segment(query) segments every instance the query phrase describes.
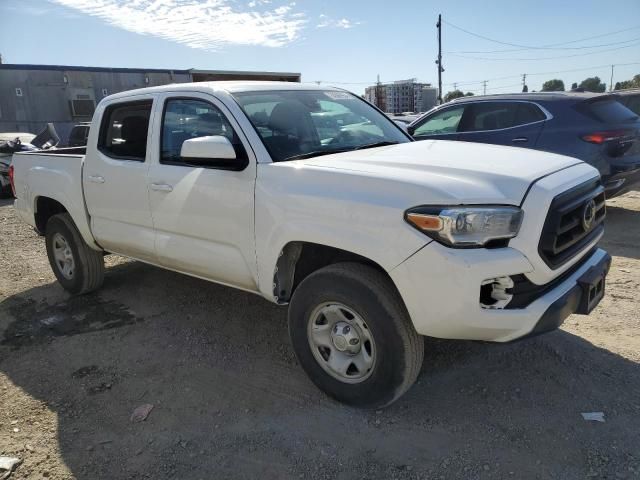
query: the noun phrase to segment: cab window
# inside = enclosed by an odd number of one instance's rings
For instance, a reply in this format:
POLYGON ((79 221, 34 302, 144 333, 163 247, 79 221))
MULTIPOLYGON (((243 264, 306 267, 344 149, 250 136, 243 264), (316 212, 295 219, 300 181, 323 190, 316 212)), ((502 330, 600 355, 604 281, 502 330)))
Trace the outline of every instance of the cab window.
POLYGON ((141 101, 113 104, 106 108, 103 117, 98 145, 99 150, 107 156, 118 159, 144 162, 146 155, 148 128, 152 105, 152 100, 141 101))
POLYGON ((161 154, 160 163, 178 165, 184 165, 188 164, 181 157, 182 144, 187 140, 207 136, 224 136, 230 141, 236 151, 237 159, 246 159, 246 153, 239 138, 223 113, 214 105, 204 100, 177 98, 175 99, 167 99, 163 115, 161 139, 161 154))

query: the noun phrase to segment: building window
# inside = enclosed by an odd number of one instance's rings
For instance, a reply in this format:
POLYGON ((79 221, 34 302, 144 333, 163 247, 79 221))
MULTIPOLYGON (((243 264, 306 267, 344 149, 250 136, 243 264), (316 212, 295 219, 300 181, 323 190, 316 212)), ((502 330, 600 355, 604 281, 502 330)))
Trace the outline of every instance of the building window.
POLYGON ((21 88, 15 88, 15 90, 16 96, 21 97, 23 96, 23 92, 21 88))

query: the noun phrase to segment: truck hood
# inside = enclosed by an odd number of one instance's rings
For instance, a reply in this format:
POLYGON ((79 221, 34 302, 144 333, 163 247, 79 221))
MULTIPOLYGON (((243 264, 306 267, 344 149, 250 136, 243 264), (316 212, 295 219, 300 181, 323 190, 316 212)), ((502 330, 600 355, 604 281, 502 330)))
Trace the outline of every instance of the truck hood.
POLYGON ((574 158, 528 149, 466 142, 430 140, 388 146, 329 155, 296 161, 298 167, 328 170, 338 170, 357 175, 400 182, 410 189, 429 190, 428 201, 432 204, 473 204, 486 203, 520 205, 530 185, 542 177, 582 162, 574 158))

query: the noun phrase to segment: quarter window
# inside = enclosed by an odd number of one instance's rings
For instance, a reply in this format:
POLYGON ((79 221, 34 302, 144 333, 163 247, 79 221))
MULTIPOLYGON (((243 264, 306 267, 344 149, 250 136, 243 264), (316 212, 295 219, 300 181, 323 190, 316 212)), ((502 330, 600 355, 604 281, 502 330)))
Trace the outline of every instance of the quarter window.
POLYGON ((464 106, 454 108, 448 108, 442 111, 436 113, 420 125, 415 128, 413 134, 414 137, 442 134, 456 133, 464 111, 464 106))
MULTIPOLYGON (((169 99, 166 103, 163 117, 161 143, 161 163, 179 165, 186 165, 181 156, 182 143, 187 140, 207 136, 225 136, 232 144, 236 152, 237 160, 247 159, 247 155, 238 136, 224 114, 215 106, 203 100, 191 99, 169 99)), ((215 167, 215 163, 211 163, 210 167, 215 167)))
POLYGON ((103 116, 100 138, 98 145, 100 150, 106 155, 115 158, 145 162, 149 121, 151 112, 152 100, 117 104, 107 107, 103 116))

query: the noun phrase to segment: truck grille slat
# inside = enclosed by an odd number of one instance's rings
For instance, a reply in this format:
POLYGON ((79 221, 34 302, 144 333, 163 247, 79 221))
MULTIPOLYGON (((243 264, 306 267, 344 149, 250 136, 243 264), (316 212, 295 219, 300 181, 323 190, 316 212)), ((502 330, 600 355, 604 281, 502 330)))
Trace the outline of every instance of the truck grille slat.
POLYGON ((606 213, 604 188, 599 179, 584 183, 555 197, 550 206, 540 239, 538 250, 541 257, 550 268, 555 269, 570 260, 596 238, 600 235, 604 228, 603 224, 606 213))

